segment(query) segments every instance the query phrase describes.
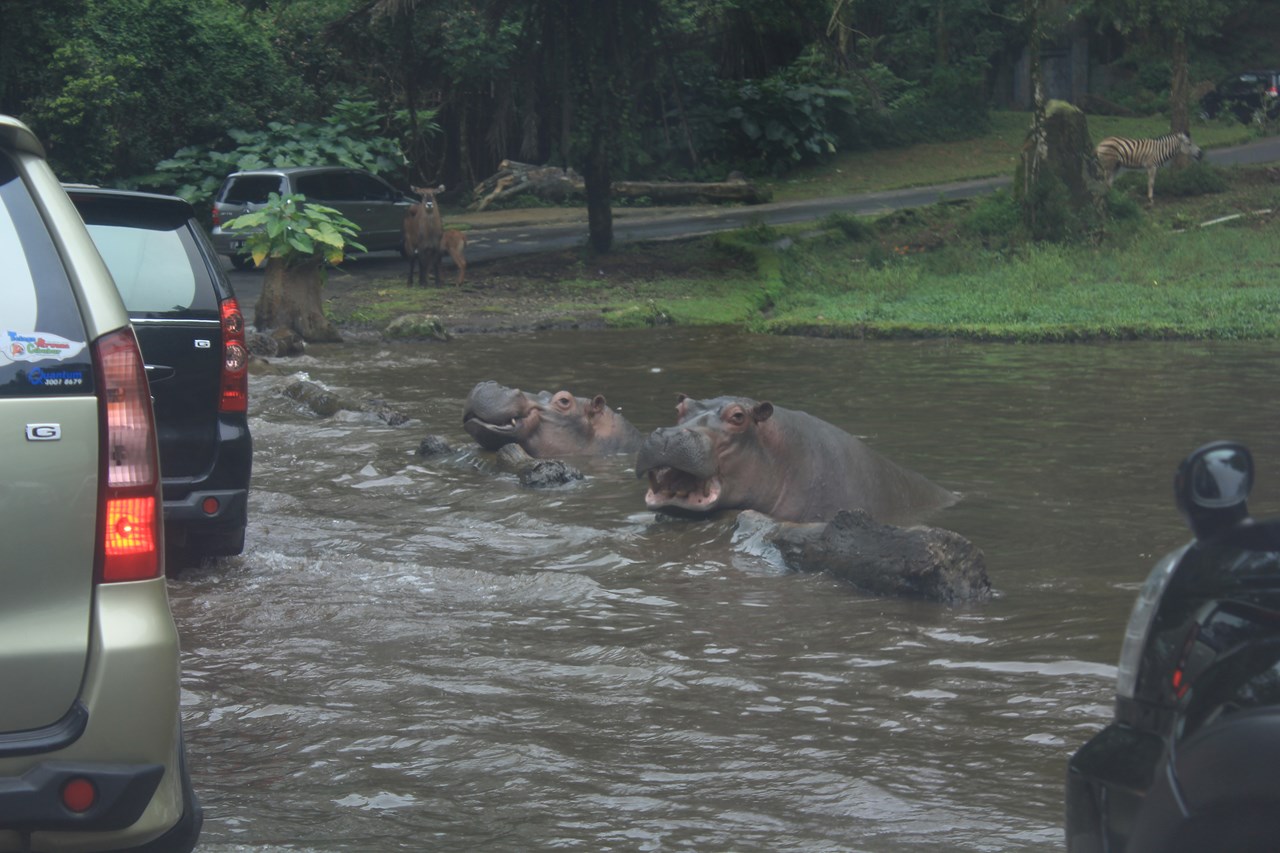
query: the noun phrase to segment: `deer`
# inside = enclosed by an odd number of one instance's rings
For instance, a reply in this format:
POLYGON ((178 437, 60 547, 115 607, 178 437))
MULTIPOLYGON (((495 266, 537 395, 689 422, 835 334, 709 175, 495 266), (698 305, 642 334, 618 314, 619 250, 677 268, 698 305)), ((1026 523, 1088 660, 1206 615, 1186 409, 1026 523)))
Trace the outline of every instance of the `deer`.
MULTIPOLYGON (((467 242, 467 234, 463 231, 450 229, 443 232, 441 241, 442 253, 447 252, 458 270, 456 286, 461 287, 464 282, 467 264, 464 252, 467 242)), ((437 278, 440 255, 437 255, 437 278)))
POLYGON ((433 271, 436 286, 440 284, 439 268, 442 252, 444 228, 436 198, 437 193, 444 191, 446 187, 442 184, 433 189, 411 186, 412 192, 420 197, 420 201, 409 208, 402 223, 403 241, 403 253, 409 259, 408 286, 413 287, 414 265, 418 266, 419 286, 425 287, 428 267, 433 271))

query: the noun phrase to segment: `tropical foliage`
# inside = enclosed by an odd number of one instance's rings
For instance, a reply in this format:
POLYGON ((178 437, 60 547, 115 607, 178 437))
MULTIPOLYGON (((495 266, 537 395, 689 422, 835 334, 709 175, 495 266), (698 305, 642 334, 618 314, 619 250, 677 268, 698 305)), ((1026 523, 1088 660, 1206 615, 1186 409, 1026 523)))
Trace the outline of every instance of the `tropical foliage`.
POLYGON ((57 171, 65 180, 160 187, 199 197, 225 172, 244 163, 356 162, 402 183, 442 182, 463 189, 492 174, 503 159, 572 166, 597 183, 604 177, 722 178, 730 169, 772 175, 843 151, 955 138, 983 130, 991 104, 1001 104, 1028 43, 1029 9, 1048 22, 1046 50, 1085 39, 1114 108, 1176 114, 1197 91, 1236 65, 1273 61, 1274 17, 1263 0, 1168 0, 1072 3, 1045 0, 484 0, 4 0, 0 40, 0 110, 28 121, 45 142, 57 171), (1188 83, 1180 83, 1170 59, 1185 55, 1188 83))
MULTIPOLYGON (((233 129, 227 132, 235 147, 220 149, 211 145, 187 146, 156 165, 154 172, 136 179, 140 186, 173 192, 193 202, 205 202, 211 199, 225 176, 239 170, 310 165, 360 168, 381 175, 395 175, 408 164, 399 142, 381 134, 374 102, 343 100, 334 105, 332 113, 317 122, 268 122, 264 128, 255 130, 233 129)), ((422 116, 429 122, 431 113, 422 116)))
POLYGON ((315 203, 307 203, 304 196, 271 193, 266 204, 259 209, 232 219, 223 226, 230 231, 246 231, 245 249, 258 267, 274 258, 289 268, 322 261, 329 264, 340 264, 346 251, 364 251, 365 247, 354 239, 359 229, 335 209, 315 203))

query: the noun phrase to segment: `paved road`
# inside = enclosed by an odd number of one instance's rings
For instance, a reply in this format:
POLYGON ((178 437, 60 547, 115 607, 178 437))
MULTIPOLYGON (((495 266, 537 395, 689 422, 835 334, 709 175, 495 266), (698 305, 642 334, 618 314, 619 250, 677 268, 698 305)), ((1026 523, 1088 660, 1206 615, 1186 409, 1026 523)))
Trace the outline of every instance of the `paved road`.
MULTIPOLYGON (((614 209, 614 239, 616 244, 697 236, 738 229, 756 222, 779 225, 816 220, 833 213, 860 215, 881 215, 900 209, 925 206, 941 201, 975 197, 1012 184, 1008 176, 915 188, 741 207, 702 207, 666 209, 664 213, 651 215, 641 209, 614 209)), ((588 236, 584 210, 580 219, 543 224, 534 221, 516 226, 488 227, 472 221, 467 250, 468 264, 481 264, 495 258, 573 248, 584 245, 588 236)), ((1240 165, 1280 161, 1280 136, 1244 145, 1208 151, 1205 159, 1216 165, 1240 165)), ((407 272, 406 262, 393 252, 378 252, 349 260, 343 267, 350 274, 393 275, 407 272)), ((243 306, 255 305, 261 288, 261 273, 229 271, 233 286, 243 306)), ((441 272, 446 278, 453 273, 447 261, 441 272)), ((465 215, 456 218, 460 221, 469 221, 465 215)))

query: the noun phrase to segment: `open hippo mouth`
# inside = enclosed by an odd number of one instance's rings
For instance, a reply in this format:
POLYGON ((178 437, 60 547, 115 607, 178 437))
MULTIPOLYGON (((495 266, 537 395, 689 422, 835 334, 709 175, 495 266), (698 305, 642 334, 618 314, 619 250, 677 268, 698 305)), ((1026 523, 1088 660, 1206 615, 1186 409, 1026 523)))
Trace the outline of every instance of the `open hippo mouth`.
POLYGON ((541 412, 536 400, 531 399, 518 389, 509 389, 489 380, 478 384, 470 394, 464 408, 463 417, 463 427, 483 449, 496 451, 508 444, 521 442, 537 428, 541 412))
POLYGON ((677 509, 704 514, 716 508, 722 498, 722 484, 708 437, 699 432, 678 427, 656 429, 645 441, 638 450, 635 469, 637 478, 648 476, 649 486, 645 496, 646 506, 651 509, 677 509))
POLYGON ((525 428, 526 415, 514 416, 505 422, 499 423, 487 421, 478 416, 468 413, 464 420, 463 428, 479 442, 484 444, 483 436, 500 444, 516 442, 525 428))
POLYGON ((645 496, 646 506, 651 509, 676 508, 696 512, 707 512, 717 507, 722 489, 718 476, 704 479, 685 471, 670 467, 660 467, 648 470, 649 488, 645 496))

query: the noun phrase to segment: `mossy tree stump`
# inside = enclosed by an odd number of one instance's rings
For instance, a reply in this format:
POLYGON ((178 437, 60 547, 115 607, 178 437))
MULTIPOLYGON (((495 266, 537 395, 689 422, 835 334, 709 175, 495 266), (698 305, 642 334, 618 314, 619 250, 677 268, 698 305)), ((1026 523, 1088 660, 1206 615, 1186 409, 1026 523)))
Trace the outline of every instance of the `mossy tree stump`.
POLYGON ((1059 101, 1051 101, 1046 109, 1041 144, 1037 144, 1037 134, 1033 130, 1023 148, 1020 166, 1015 179, 1015 194, 1023 209, 1024 222, 1035 239, 1059 240, 1096 234, 1106 222, 1108 188, 1096 158, 1085 115, 1072 105, 1059 101))
POLYGON ((260 329, 275 328, 289 328, 308 342, 341 342, 341 336, 325 314, 321 292, 325 274, 320 257, 289 265, 282 258, 269 258, 264 271, 263 289, 255 308, 255 326, 260 329))

